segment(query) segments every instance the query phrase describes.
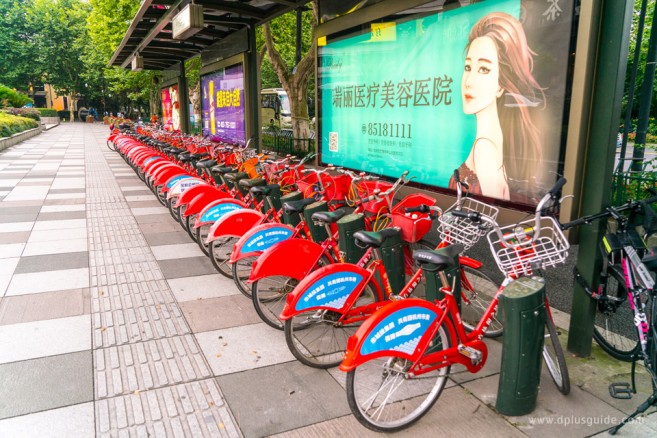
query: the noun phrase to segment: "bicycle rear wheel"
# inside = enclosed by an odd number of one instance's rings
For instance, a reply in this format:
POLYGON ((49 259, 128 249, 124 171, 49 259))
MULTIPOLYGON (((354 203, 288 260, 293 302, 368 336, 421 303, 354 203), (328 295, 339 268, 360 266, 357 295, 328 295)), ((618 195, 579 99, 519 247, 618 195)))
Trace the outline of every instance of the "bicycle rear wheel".
POLYGON ((543 357, 548 370, 555 384, 560 392, 565 395, 569 394, 570 390, 570 384, 569 375, 563 351, 559 339, 557 330, 551 318, 547 315, 545 330, 545 338, 543 350, 543 357))
MULTIPOLYGON (((468 331, 474 330, 485 313, 498 290, 498 286, 488 275, 481 271, 467 266, 461 266, 462 275, 461 290, 461 315, 463 324, 468 331)), ((504 318, 502 306, 498 306, 495 316, 492 320, 484 337, 494 338, 503 334, 503 324, 504 318)))
POLYGON ((228 278, 232 278, 232 267, 228 262, 232 253, 234 245, 239 239, 236 237, 222 237, 211 242, 209 251, 212 263, 219 273, 228 278))
POLYGON ((633 322, 634 316, 628 297, 628 293, 622 273, 612 268, 607 279, 607 295, 612 301, 597 300, 593 337, 603 350, 618 360, 630 362, 633 356, 638 353, 640 348, 638 336, 633 322))
POLYGON ((107 140, 106 143, 107 143, 107 147, 112 151, 116 151, 116 145, 112 142, 109 140, 107 140))
POLYGON ((207 224, 199 227, 195 229, 196 241, 203 253, 207 256, 209 256, 209 243, 205 243, 208 236, 210 228, 211 228, 212 224, 207 224))
MULTIPOLYGON (((299 361, 308 366, 323 369, 334 367, 340 364, 343 358, 348 338, 356 332, 362 321, 345 325, 338 321, 343 315, 338 312, 326 310, 309 310, 285 321, 284 327, 286 342, 291 352, 299 361)), ((353 308, 373 303, 376 299, 376 294, 373 288, 369 283, 354 305, 353 308)))
MULTIPOLYGON (((347 374, 346 385, 348 403, 353 414, 364 427, 380 432, 393 432, 409 426, 419 420, 437 401, 447 381, 450 365, 418 376, 407 374, 412 362, 395 356, 384 356, 364 363, 347 374)), ((446 327, 443 323, 439 328, 436 339, 441 349, 449 348, 450 343, 446 327)))

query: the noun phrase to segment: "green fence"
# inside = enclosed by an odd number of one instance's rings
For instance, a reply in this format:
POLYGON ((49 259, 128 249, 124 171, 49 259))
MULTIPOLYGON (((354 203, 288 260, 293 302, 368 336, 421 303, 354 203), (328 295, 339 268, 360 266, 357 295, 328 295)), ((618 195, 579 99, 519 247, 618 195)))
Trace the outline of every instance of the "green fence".
POLYGON ((615 206, 619 206, 631 199, 642 199, 651 196, 647 190, 649 188, 657 189, 657 172, 651 171, 640 171, 638 172, 627 171, 623 172, 615 172, 613 176, 612 185, 612 196, 611 203, 615 206))
POLYGON ((305 139, 297 139, 293 137, 293 131, 289 129, 271 130, 267 129, 263 129, 261 135, 261 144, 263 149, 270 150, 280 155, 290 154, 299 156, 303 156, 310 152, 314 152, 316 147, 314 132, 311 134, 311 138, 305 139))

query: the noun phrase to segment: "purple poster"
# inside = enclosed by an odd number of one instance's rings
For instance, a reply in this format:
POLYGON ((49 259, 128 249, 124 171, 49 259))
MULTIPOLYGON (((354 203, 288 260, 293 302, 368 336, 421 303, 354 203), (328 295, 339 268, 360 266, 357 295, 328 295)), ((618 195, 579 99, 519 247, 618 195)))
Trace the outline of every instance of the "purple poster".
POLYGON ((202 113, 203 135, 208 135, 216 141, 245 144, 245 113, 244 76, 242 63, 201 76, 202 98, 202 113))

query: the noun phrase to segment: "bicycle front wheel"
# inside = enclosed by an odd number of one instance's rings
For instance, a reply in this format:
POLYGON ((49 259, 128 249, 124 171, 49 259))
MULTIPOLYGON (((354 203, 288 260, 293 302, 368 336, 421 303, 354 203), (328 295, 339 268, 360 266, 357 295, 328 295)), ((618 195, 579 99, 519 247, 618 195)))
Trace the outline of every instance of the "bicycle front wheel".
POLYGON ((258 259, 258 256, 249 256, 251 257, 246 257, 232 264, 231 268, 232 270, 232 277, 237 287, 242 294, 252 300, 251 286, 246 283, 251 273, 253 262, 258 259))
MULTIPOLYGON (((348 338, 356 332, 362 321, 345 324, 339 320, 344 316, 339 312, 322 309, 303 312, 293 318, 286 320, 284 326, 286 342, 291 352, 299 361, 308 366, 323 369, 334 367, 340 364, 343 358, 348 338)), ((370 304, 376 300, 376 294, 373 288, 369 283, 354 305, 353 308, 370 304)))
POLYGON ((209 243, 205 243, 209 233, 212 224, 207 224, 199 227, 195 229, 195 233, 196 239, 195 239, 199 247, 206 256, 210 256, 209 249, 209 243))
POLYGON ((570 390, 570 384, 569 375, 562 347, 559 340, 558 333, 553 321, 548 315, 545 328, 545 338, 543 350, 543 357, 548 370, 556 386, 561 393, 565 395, 569 394, 570 390))
MULTIPOLYGON (((346 385, 348 403, 353 414, 362 425, 377 432, 393 432, 409 426, 425 415, 438 399, 447 381, 450 366, 442 368, 417 376, 408 373, 413 362, 398 357, 385 356, 364 363, 347 374, 346 385)), ((441 349, 449 348, 450 343, 446 327, 441 324, 435 341, 441 349)))
POLYGON ((628 299, 628 293, 622 273, 616 270, 611 270, 607 279, 606 290, 610 301, 597 300, 593 337, 603 350, 618 360, 630 362, 635 354, 639 354, 640 346, 638 337, 634 323, 634 314, 628 299))
MULTIPOLYGON (((462 266, 461 269, 462 280, 461 285, 461 315, 463 324, 468 331, 473 331, 487 310, 498 290, 498 286, 488 275, 481 271, 467 266, 462 266)), ((491 338, 498 337, 503 333, 503 324, 504 318, 502 306, 498 306, 495 316, 492 320, 484 336, 491 338)))
POLYGON ((252 285, 252 298, 256 312, 265 323, 271 327, 279 330, 283 330, 285 324, 279 318, 279 316, 285 306, 287 295, 295 288, 298 283, 296 279, 286 276, 269 276, 256 281, 252 285))
POLYGON ((222 237, 211 242, 209 251, 210 253, 210 258, 214 267, 219 273, 228 278, 233 278, 232 267, 228 263, 233 250, 234 244, 238 241, 238 237, 222 237))

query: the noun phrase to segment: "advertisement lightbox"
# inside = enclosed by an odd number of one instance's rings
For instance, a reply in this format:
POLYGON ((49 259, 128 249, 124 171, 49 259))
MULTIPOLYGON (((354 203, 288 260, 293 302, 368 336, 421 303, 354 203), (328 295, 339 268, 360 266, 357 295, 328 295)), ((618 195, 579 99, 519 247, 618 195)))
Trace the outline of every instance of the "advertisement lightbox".
POLYGON ((246 139, 245 128, 245 113, 244 74, 242 63, 201 76, 202 98, 202 117, 203 135, 208 135, 217 141, 224 141, 232 143, 244 144, 246 139))
POLYGON ((368 32, 359 31, 333 38, 329 36, 326 45, 319 47, 320 147, 322 162, 371 172, 395 178, 407 169, 418 183, 440 188, 455 188, 450 179, 457 168, 474 193, 531 207, 556 180, 567 117, 565 113, 574 9, 573 0, 490 0, 471 5, 421 16, 390 18, 371 24, 368 32))
POLYGON ((162 110, 163 118, 162 123, 165 129, 171 131, 180 129, 180 106, 178 89, 178 85, 174 84, 161 90, 162 106, 162 110))

